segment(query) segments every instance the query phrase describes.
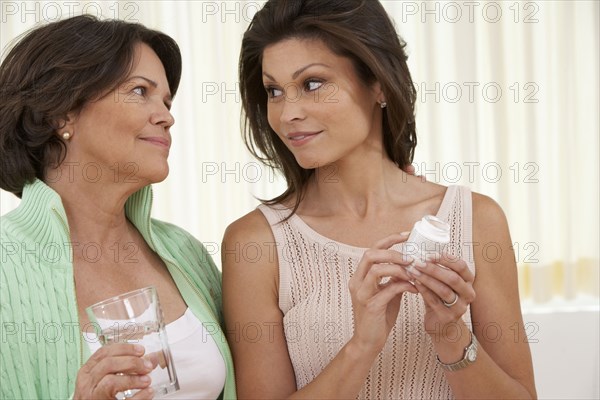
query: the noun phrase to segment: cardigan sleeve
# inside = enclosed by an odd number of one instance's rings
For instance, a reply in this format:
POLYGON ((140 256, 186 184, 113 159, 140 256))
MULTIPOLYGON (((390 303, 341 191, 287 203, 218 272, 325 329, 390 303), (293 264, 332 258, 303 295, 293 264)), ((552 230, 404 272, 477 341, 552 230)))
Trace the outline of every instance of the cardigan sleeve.
POLYGON ((23 339, 24 332, 22 330, 27 326, 20 317, 21 313, 22 302, 17 292, 16 272, 20 266, 12 253, 12 244, 3 236, 0 240, 1 251, 0 290, 0 382, 0 399, 17 399, 38 397, 35 388, 35 378, 32 374, 30 363, 26 358, 27 352, 23 339))

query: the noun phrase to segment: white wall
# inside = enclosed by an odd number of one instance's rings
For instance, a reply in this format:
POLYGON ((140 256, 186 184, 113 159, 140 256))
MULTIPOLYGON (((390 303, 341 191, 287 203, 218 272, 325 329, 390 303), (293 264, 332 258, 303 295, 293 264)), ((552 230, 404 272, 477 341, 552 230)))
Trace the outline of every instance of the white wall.
POLYGON ((540 308, 536 311, 525 312, 524 319, 533 360, 537 392, 540 399, 600 399, 600 388, 599 344, 600 340, 598 303, 596 299, 596 305, 583 308, 565 308, 561 310, 540 308))

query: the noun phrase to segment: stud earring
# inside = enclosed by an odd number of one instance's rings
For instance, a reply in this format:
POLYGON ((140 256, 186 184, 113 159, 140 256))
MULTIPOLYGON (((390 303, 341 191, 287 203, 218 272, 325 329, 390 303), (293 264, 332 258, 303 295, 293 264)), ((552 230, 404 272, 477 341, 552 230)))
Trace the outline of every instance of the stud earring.
POLYGON ((64 132, 63 134, 62 132, 62 138, 65 140, 69 140, 71 136, 72 135, 68 132, 64 132))
POLYGON ((380 103, 380 108, 383 109, 387 107, 387 103, 384 101, 380 103))

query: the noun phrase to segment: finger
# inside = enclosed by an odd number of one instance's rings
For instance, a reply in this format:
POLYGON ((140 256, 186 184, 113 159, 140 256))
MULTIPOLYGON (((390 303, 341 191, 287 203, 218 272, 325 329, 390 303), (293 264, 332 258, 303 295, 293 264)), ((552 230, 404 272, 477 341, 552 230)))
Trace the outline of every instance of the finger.
POLYGON ((445 267, 442 268, 437 264, 429 262, 427 263, 416 263, 414 268, 410 269, 410 273, 416 277, 417 277, 430 288, 434 290, 438 288, 443 291, 444 287, 448 287, 455 292, 460 293, 466 293, 466 291, 471 285, 467 282, 457 273, 455 271, 445 267))
MULTIPOLYGON (((415 286, 420 294, 421 294, 427 307, 431 308, 438 311, 447 311, 448 309, 443 303, 441 299, 438 294, 426 286, 420 279, 415 279, 415 286)), ((451 294, 452 298, 451 301, 454 297, 454 294, 451 294)), ((459 297, 458 302, 462 301, 461 300, 459 295, 459 297)))
POLYGON ((93 393, 95 398, 104 398, 108 397, 112 398, 116 397, 117 393, 129 390, 146 389, 151 385, 151 379, 149 375, 122 375, 110 374, 105 376, 100 380, 93 393))
POLYGON ((149 387, 136 393, 131 399, 141 399, 139 400, 146 399, 151 399, 153 398, 155 393, 154 389, 153 389, 149 387))
POLYGON ((144 375, 149 373, 154 369, 155 365, 152 361, 140 357, 130 356, 116 356, 105 358, 98 363, 92 371, 92 375, 97 377, 98 382, 104 376, 112 374, 120 373, 134 375, 144 375))
POLYGON ((371 248, 376 249, 388 249, 395 244, 401 243, 407 240, 410 232, 400 232, 402 233, 393 234, 386 237, 376 242, 371 248))
POLYGON ((157 352, 153 352, 146 355, 143 358, 151 362, 153 366, 153 370, 156 366, 160 366, 163 370, 166 366, 166 361, 165 356, 163 351, 159 351, 157 352))
POLYGON ((388 284, 381 290, 371 298, 370 303, 370 307, 376 309, 381 308, 385 308, 392 300, 396 299, 398 295, 404 292, 418 293, 418 291, 413 285, 408 282, 404 281, 400 281, 398 282, 391 282, 388 284))
POLYGON ((451 303, 455 297, 455 293, 463 300, 467 303, 471 303, 474 299, 475 293, 471 284, 464 281, 462 277, 452 270, 445 268, 440 268, 437 264, 429 263, 424 264, 417 264, 409 273, 416 279, 434 293, 442 300, 451 303))
POLYGON ((138 344, 115 343, 113 344, 103 346, 91 355, 81 369, 85 373, 91 373, 100 361, 108 357, 121 356, 137 356, 139 357, 143 355, 145 351, 144 347, 138 344))
POLYGON ((445 252, 427 255, 426 260, 433 263, 437 264, 442 267, 449 269, 455 272, 466 282, 473 283, 474 279, 474 274, 468 267, 465 261, 459 258, 458 256, 450 254, 444 251, 445 252))
MULTIPOLYGON (((415 278, 415 284, 417 282, 429 292, 433 293, 432 294, 430 305, 444 302, 450 303, 454 301, 456 295, 460 297, 458 298, 463 298, 458 291, 453 290, 452 288, 436 279, 426 275, 422 274, 415 278)), ((420 287, 419 292, 423 293, 420 287)))
POLYGON ((392 279, 387 283, 395 281, 409 280, 409 276, 404 267, 397 264, 374 264, 361 282, 354 277, 349 281, 349 288, 359 302, 363 303, 368 301, 373 295, 381 290, 383 286, 379 285, 383 277, 389 277, 392 279))
POLYGON ((372 248, 365 251, 359 263, 354 275, 356 278, 362 281, 365 277, 371 267, 375 264, 379 264, 392 263, 407 266, 409 266, 413 259, 395 250, 379 249, 372 248))
POLYGON ((408 281, 412 279, 406 268, 410 263, 401 264, 391 263, 384 264, 376 264, 372 265, 364 279, 361 287, 368 288, 374 288, 378 290, 380 285, 381 279, 384 277, 389 277, 393 280, 399 280, 408 281))
POLYGON ((370 250, 363 255, 356 273, 351 279, 349 283, 350 290, 354 292, 367 288, 371 291, 379 289, 377 287, 383 277, 391 277, 409 281, 410 277, 405 269, 412 263, 412 259, 396 251, 390 250, 370 250))

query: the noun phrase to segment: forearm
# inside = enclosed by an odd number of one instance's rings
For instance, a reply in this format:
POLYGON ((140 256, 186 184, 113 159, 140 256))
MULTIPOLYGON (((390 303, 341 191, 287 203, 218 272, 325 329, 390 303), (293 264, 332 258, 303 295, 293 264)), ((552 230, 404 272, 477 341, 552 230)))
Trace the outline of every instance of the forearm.
MULTIPOLYGON (((477 351, 477 358, 474 363, 458 371, 445 371, 446 377, 456 398, 493 399, 501 398, 506 399, 528 399, 535 398, 535 393, 530 393, 527 387, 506 372, 495 362, 480 344, 477 351)), ((445 363, 450 363, 458 361, 463 357, 464 349, 470 341, 470 334, 466 326, 462 322, 459 326, 460 332, 455 336, 457 340, 449 341, 442 338, 432 338, 437 353, 441 361, 445 363)))
POLYGON ((530 399, 535 398, 534 394, 530 393, 523 384, 510 376, 504 371, 481 349, 478 351, 477 362, 462 370, 453 372, 447 372, 446 376, 456 398, 473 399, 530 399))

